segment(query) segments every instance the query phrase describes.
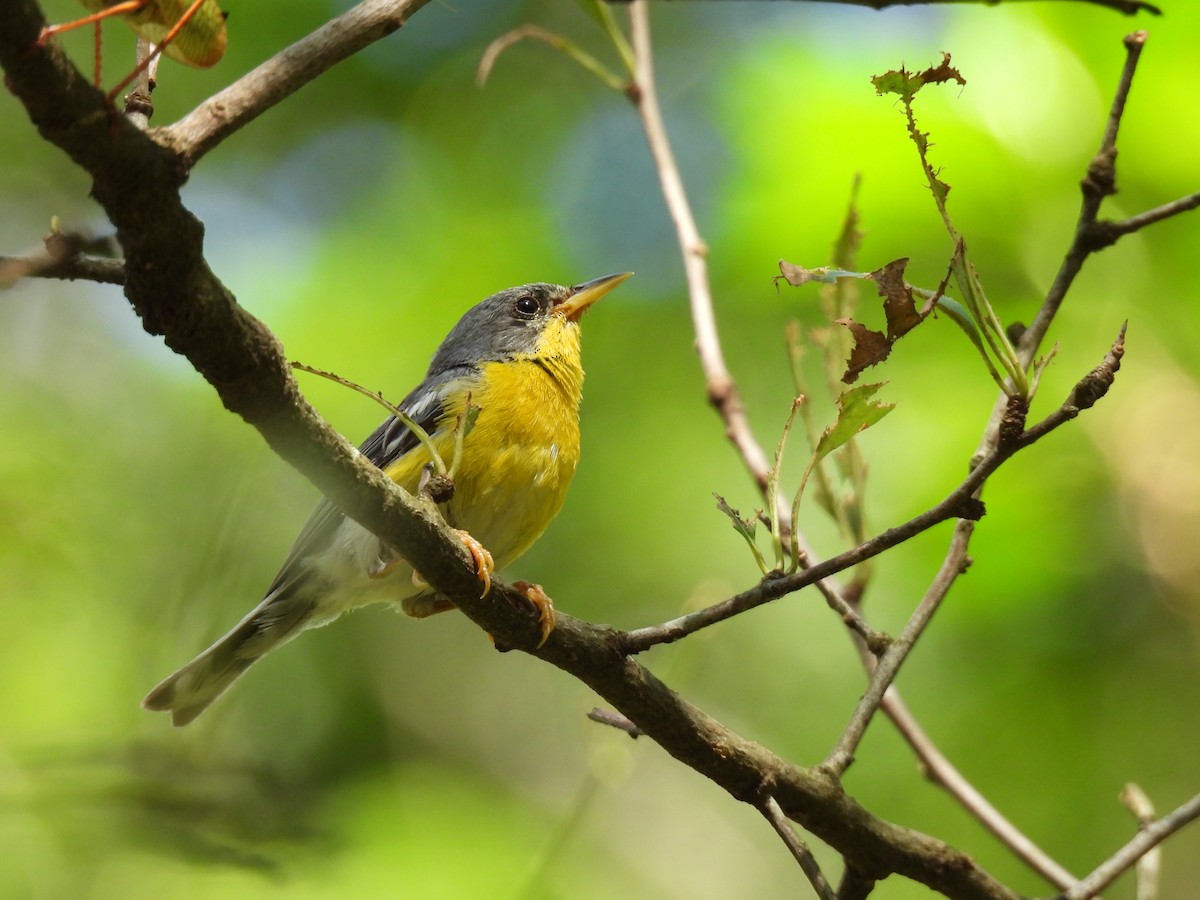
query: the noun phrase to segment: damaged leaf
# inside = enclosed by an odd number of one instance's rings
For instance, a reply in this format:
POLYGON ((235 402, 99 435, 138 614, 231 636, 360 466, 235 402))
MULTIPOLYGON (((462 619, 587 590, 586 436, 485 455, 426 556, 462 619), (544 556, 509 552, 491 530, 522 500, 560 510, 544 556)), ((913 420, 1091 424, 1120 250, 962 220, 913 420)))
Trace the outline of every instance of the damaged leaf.
POLYGON ((842 377, 843 383, 852 384, 864 370, 883 361, 890 354, 892 343, 887 336, 851 319, 844 318, 836 320, 836 323, 846 326, 850 331, 854 342, 845 372, 842 377))
POLYGON ((879 295, 883 298, 883 305, 887 326, 886 334, 869 328, 851 319, 843 318, 836 321, 849 329, 855 341, 842 381, 851 385, 864 370, 885 360, 897 340, 919 325, 933 310, 935 302, 926 303, 919 311, 915 303, 913 288, 904 280, 904 271, 909 259, 902 257, 864 276, 876 283, 879 295))
POLYGON ((876 393, 886 382, 859 386, 848 390, 837 397, 838 416, 835 422, 823 433, 814 453, 814 463, 845 444, 863 430, 877 423, 894 408, 894 404, 880 402, 872 399, 876 393))
POLYGON ((757 523, 756 516, 743 518, 738 510, 732 508, 722 496, 714 493, 717 503, 717 508, 730 519, 736 532, 743 537, 755 558, 757 564, 764 574, 768 571, 765 560, 755 541, 755 535, 757 523))
POLYGON ((920 72, 910 72, 902 66, 899 70, 892 70, 881 75, 872 77, 871 82, 880 96, 890 93, 899 95, 905 103, 910 102, 924 85, 942 83, 952 80, 965 87, 966 80, 957 69, 950 65, 951 55, 943 50, 941 62, 920 72))

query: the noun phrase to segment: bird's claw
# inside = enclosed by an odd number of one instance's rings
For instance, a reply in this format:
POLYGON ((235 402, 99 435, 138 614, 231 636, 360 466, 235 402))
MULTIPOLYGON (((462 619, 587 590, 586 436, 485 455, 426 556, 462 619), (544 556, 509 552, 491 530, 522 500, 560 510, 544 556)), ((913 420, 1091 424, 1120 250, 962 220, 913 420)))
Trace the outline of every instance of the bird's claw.
POLYGON ((495 567, 494 560, 491 554, 481 543, 465 530, 453 529, 471 555, 474 562, 476 571, 483 584, 481 599, 487 596, 491 588, 491 575, 495 567))
POLYGON ((556 624, 556 616, 553 602, 540 585, 525 581, 516 581, 511 585, 518 591, 534 606, 538 613, 541 638, 537 646, 539 648, 543 647, 556 624))

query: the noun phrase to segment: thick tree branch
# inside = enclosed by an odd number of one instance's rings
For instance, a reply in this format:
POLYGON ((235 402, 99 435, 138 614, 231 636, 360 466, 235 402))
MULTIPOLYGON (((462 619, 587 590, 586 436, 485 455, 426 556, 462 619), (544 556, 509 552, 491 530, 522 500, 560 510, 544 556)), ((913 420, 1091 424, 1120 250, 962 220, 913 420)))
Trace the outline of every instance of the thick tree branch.
MULTIPOLYGON (((925 736, 894 690, 887 689, 906 651, 894 655, 891 673, 879 678, 877 659, 889 644, 887 636, 875 634, 857 614, 843 617, 858 637, 873 685, 845 736, 850 745, 857 742, 878 705, 882 703, 936 779, 1033 868, 1061 887, 1072 883, 1072 876, 1016 829, 969 784, 925 736)), ((649 52, 648 23, 640 3, 631 10, 635 46, 642 60, 632 97, 638 102, 669 208, 679 230, 702 361, 712 396, 712 386, 731 382, 721 359, 706 278, 692 278, 694 269, 704 275, 703 255, 694 253, 698 236, 657 109, 649 52), (701 259, 700 267, 691 266, 692 256, 701 259)), ((768 587, 763 585, 707 610, 622 636, 624 648, 632 651, 679 637, 768 599, 768 594, 789 589, 780 581, 768 587)), ((740 401, 732 407, 716 404, 726 422, 727 431, 764 496, 767 471, 764 455, 746 426, 740 401)), ((944 596, 964 562, 972 523, 961 522, 966 531, 955 530, 955 549, 931 589, 931 595, 944 596)), ((987 428, 976 466, 983 462, 1007 427, 1009 442, 1021 432, 1002 397, 987 428)), ((1128 37, 1131 59, 1110 116, 1105 142, 1115 150, 1115 138, 1143 33, 1128 37)), ((1071 397, 1056 414, 1019 439, 1025 444, 1079 413, 1071 397)), ((1196 205, 1192 197, 1183 199, 1146 215, 1128 220, 1129 231, 1196 205)), ((830 569, 818 584, 834 609, 845 605, 830 569)), ((842 746, 830 757, 835 768, 849 764, 850 757, 842 746)), ((809 563, 814 558, 797 532, 791 538, 799 542, 809 563)), ((1033 357, 1037 341, 1026 345, 1025 363, 1033 357)), ((1054 313, 1044 321, 1043 333, 1054 313)), ((1063 294, 1070 280, 1062 282, 1063 294)))
POLYGON ((429 0, 365 0, 262 64, 222 91, 207 100, 179 121, 154 133, 155 139, 173 149, 188 169, 227 137, 340 62, 397 30, 429 0))
MULTIPOLYGON (((305 475, 341 509, 419 564, 425 580, 496 637, 498 646, 535 647, 536 628, 522 596, 497 582, 489 599, 480 601, 473 563, 434 510, 400 490, 323 421, 299 393, 281 346, 268 329, 240 307, 203 258, 203 227, 181 204, 178 189, 186 174, 187 163, 113 113, 103 98, 55 48, 36 48, 35 40, 44 22, 34 0, 13 0, 0 6, 0 59, 10 88, 46 140, 58 146, 94 177, 93 193, 114 224, 126 258, 126 294, 149 333, 160 334, 213 385, 225 406, 253 425, 276 452, 305 475)), ((900 873, 955 898, 1016 898, 1014 894, 973 864, 969 857, 932 838, 878 819, 845 794, 837 780, 822 772, 791 766, 759 745, 743 739, 682 699, 634 660, 620 653, 613 632, 560 614, 556 631, 536 654, 585 682, 677 759, 719 784, 735 798, 756 804, 767 784, 780 809, 873 878, 900 873)))
MULTIPOLYGON (((276 336, 242 307, 209 269, 203 255, 203 226, 183 207, 178 191, 186 172, 179 159, 111 110, 104 98, 53 45, 41 49, 34 43, 44 22, 34 0, 0 4, 0 58, 10 86, 45 139, 58 146, 93 177, 93 194, 117 229, 117 238, 125 252, 126 294, 149 334, 162 335, 171 349, 187 357, 216 390, 225 406, 256 427, 271 447, 356 520, 373 531, 387 533, 406 556, 423 560, 422 576, 449 595, 479 593, 473 563, 435 511, 404 493, 323 421, 300 394, 276 336)), ((521 634, 497 621, 498 636, 514 646, 524 643, 521 634)))

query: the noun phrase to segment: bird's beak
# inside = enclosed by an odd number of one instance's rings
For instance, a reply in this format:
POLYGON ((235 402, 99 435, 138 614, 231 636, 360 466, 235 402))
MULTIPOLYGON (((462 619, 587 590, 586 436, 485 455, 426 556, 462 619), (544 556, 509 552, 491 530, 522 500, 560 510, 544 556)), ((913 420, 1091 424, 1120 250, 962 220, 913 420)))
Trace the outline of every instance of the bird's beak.
POLYGON ((553 309, 552 314, 561 315, 572 321, 577 321, 591 305, 634 274, 631 271, 604 276, 572 287, 569 295, 553 309))

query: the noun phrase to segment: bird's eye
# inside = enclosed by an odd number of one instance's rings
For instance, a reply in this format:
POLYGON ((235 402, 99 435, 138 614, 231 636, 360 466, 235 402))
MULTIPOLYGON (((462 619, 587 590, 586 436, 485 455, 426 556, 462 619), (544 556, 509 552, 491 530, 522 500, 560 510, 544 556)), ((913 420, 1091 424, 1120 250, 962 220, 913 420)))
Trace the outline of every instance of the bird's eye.
POLYGON ((515 312, 522 318, 532 318, 539 310, 539 303, 532 297, 527 295, 519 298, 515 304, 515 312))

